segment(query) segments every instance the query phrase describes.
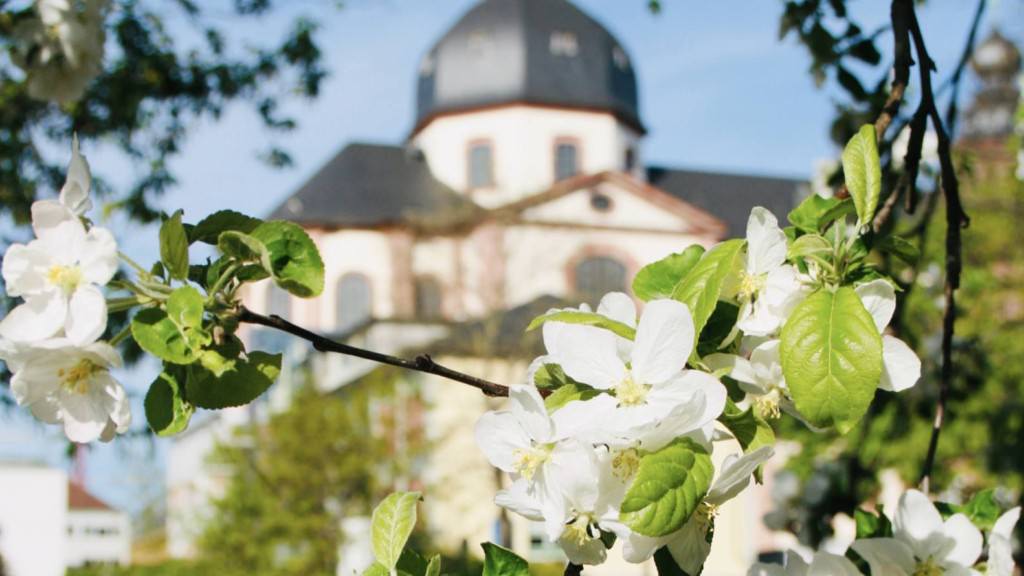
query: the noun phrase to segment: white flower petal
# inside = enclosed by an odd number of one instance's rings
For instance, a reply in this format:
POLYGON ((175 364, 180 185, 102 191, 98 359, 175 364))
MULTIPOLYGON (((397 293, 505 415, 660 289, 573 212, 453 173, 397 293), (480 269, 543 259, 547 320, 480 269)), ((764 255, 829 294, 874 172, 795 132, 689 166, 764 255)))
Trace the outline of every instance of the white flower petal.
POLYGON ((601 315, 625 324, 632 327, 636 327, 636 306, 631 297, 624 293, 620 292, 610 292, 602 298, 596 310, 597 314, 601 315))
POLYGON ((51 200, 41 200, 33 203, 31 207, 31 214, 33 230, 37 238, 43 238, 52 233, 60 223, 71 221, 76 221, 75 215, 65 206, 59 202, 51 200))
POLYGON ((659 548, 663 546, 670 537, 649 537, 638 534, 621 524, 608 522, 610 523, 602 523, 602 528, 611 529, 617 536, 622 545, 623 557, 626 562, 637 564, 645 562, 650 559, 659 548), (614 529, 619 525, 622 529, 614 529))
POLYGON ((862 576, 853 563, 844 557, 838 555, 825 552, 816 552, 807 571, 807 576, 862 576))
POLYGON ((83 346, 93 342, 102 335, 106 328, 107 322, 107 310, 105 297, 96 286, 89 284, 83 284, 72 294, 69 304, 64 328, 67 338, 77 345, 83 346))
POLYGON ((91 359, 95 363, 105 368, 118 368, 122 366, 122 360, 119 352, 107 342, 99 341, 87 345, 82 348, 83 353, 91 359))
POLYGON ((555 352, 549 345, 548 349, 562 367, 564 372, 572 379, 599 389, 609 389, 622 382, 626 374, 626 366, 618 356, 617 351, 616 336, 609 331, 591 326, 567 324, 559 328, 555 337, 555 352))
POLYGON ((46 275, 53 264, 52 259, 36 245, 31 242, 28 246, 21 244, 12 244, 3 256, 2 269, 2 274, 6 287, 7 294, 12 297, 36 294, 47 289, 48 285, 46 275))
POLYGON ((772 457, 774 451, 771 446, 764 446, 739 457, 732 455, 723 463, 720 474, 705 498, 706 503, 720 505, 736 496, 748 486, 752 475, 758 467, 772 457))
POLYGON ((79 257, 85 245, 86 232, 82 223, 76 219, 61 221, 41 233, 37 231, 38 240, 31 242, 50 255, 55 264, 67 266, 76 265, 79 261, 79 257))
POLYGON ((540 502, 529 493, 527 480, 521 478, 512 483, 508 489, 500 490, 495 497, 495 504, 534 521, 539 521, 543 520, 540 502))
POLYGON ((898 392, 914 386, 921 376, 921 361, 914 351, 903 341, 885 334, 882 339, 883 345, 883 370, 879 386, 884 390, 898 392))
POLYGON ((711 545, 707 541, 707 532, 702 523, 696 518, 692 516, 666 545, 675 563, 688 574, 699 574, 700 570, 710 553, 711 545))
POLYGON ((68 167, 66 181, 60 193, 60 202, 77 216, 82 216, 92 208, 92 203, 89 194, 91 182, 91 175, 87 160, 80 154, 77 136, 74 134, 72 144, 72 157, 68 167))
POLYGON ((1013 576, 1015 565, 1012 553, 1012 534, 1014 527, 1019 519, 1021 511, 1021 507, 1016 507, 999 516, 989 536, 987 570, 989 576, 1013 576))
POLYGON ((665 384, 653 387, 648 396, 648 404, 658 403, 672 406, 673 411, 676 407, 692 404, 691 409, 674 413, 672 422, 675 428, 681 433, 700 428, 706 423, 714 421, 724 410, 727 396, 727 391, 722 383, 712 375, 696 370, 687 370, 665 384))
POLYGON ((512 473, 516 471, 515 464, 516 460, 515 451, 521 449, 526 449, 531 447, 530 439, 513 414, 504 412, 488 412, 482 415, 478 420, 475 427, 475 435, 478 446, 492 465, 504 471, 512 473))
POLYGON ((787 576, 807 576, 810 568, 807 560, 794 550, 790 550, 786 552, 785 563, 786 572, 787 576))
POLYGON ((981 533, 963 513, 957 513, 946 520, 943 527, 943 533, 955 543, 952 548, 945 556, 944 563, 952 563, 966 567, 972 567, 981 554, 983 545, 983 538, 981 533))
POLYGON ((758 300, 749 306, 750 313, 745 317, 737 320, 737 326, 745 335, 758 336, 769 336, 775 334, 781 327, 785 319, 781 316, 766 302, 762 300, 758 300))
POLYGON ((787 576, 786 572, 784 567, 776 564, 756 563, 750 567, 747 573, 747 576, 787 576))
POLYGON ((679 373, 684 367, 693 349, 695 337, 693 320, 690 312, 685 304, 672 300, 661 299, 648 302, 641 316, 632 353, 631 371, 637 383, 654 384, 666 381, 679 373))
POLYGON ((917 557, 926 557, 935 553, 935 536, 941 534, 943 527, 943 522, 940 513, 926 495, 917 490, 911 489, 903 493, 899 500, 896 513, 892 520, 893 528, 895 537, 910 547, 917 557))
POLYGON ((871 315, 879 332, 883 331, 890 322, 895 310, 896 302, 895 290, 891 283, 882 279, 877 279, 857 286, 855 289, 865 308, 871 315))
POLYGON ((777 218, 765 208, 759 206, 753 208, 748 219, 746 238, 748 244, 747 267, 748 273, 759 274, 767 273, 780 266, 784 263, 787 251, 786 237, 783 231, 779 228, 777 218))
POLYGON ((95 375, 91 383, 90 395, 93 401, 102 406, 104 411, 115 426, 115 430, 119 433, 126 432, 131 423, 131 415, 128 397, 123 387, 106 370, 95 375))
POLYGON ((607 551, 602 541, 598 538, 590 538, 581 543, 576 542, 574 539, 564 536, 558 539, 558 544, 566 555, 570 562, 580 565, 595 565, 602 564, 605 560, 607 555, 607 551))
POLYGON ((78 443, 88 443, 99 439, 109 420, 109 416, 102 405, 96 403, 90 395, 71 392, 58 392, 58 401, 61 406, 65 433, 69 440, 78 443))
POLYGON ((555 411, 551 416, 554 427, 554 439, 574 438, 590 444, 605 444, 613 441, 606 424, 612 419, 618 403, 617 399, 608 394, 603 393, 589 399, 572 401, 555 411))
POLYGON ((46 396, 28 405, 29 410, 36 419, 48 424, 58 424, 61 420, 61 410, 60 406, 52 396, 46 396))
POLYGON ((511 406, 510 410, 527 434, 534 440, 541 443, 546 443, 552 438, 552 425, 542 398, 537 388, 532 385, 512 385, 509 391, 511 406))
POLYGON ((83 278, 87 281, 99 285, 106 285, 116 273, 118 268, 118 247, 115 239, 109 230, 98 227, 94 227, 89 230, 80 254, 80 264, 83 274, 83 278))
POLYGON ((916 562, 912 550, 904 543, 894 538, 870 538, 855 541, 850 547, 870 565, 872 576, 908 576, 914 572, 916 562))
POLYGON ((68 305, 64 295, 54 291, 50 291, 27 297, 25 302, 11 310, 6 317, 0 320, 0 336, 16 342, 29 342, 41 340, 55 335, 64 326, 68 305))

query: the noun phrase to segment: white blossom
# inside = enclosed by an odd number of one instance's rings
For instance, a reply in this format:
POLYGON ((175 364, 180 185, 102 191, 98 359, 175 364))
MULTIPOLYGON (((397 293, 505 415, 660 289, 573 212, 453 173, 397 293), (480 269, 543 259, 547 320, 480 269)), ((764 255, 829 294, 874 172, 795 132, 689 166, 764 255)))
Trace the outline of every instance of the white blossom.
POLYGON ((854 542, 851 547, 870 565, 873 576, 956 576, 973 574, 972 568, 982 552, 982 534, 963 513, 956 513, 944 521, 934 504, 922 493, 916 490, 908 490, 900 498, 895 515, 891 518, 895 537, 862 539, 854 542))
POLYGON ((1013 576, 1015 568, 1012 552, 1012 534, 1021 512, 1021 507, 1016 507, 1002 514, 997 520, 989 535, 988 546, 987 575, 992 576, 1013 576))
POLYGON ((785 263, 787 251, 787 240, 774 215, 763 207, 754 207, 749 216, 746 235, 747 249, 745 256, 744 270, 740 272, 737 288, 737 294, 740 304, 736 327, 747 335, 758 336, 768 336, 777 332, 805 292, 796 269, 785 263))
POLYGON ((786 556, 786 566, 760 563, 754 564, 748 571, 747 576, 861 576, 861 573, 851 561, 842 556, 821 551, 814 553, 809 562, 791 550, 786 556))
POLYGON ((883 371, 879 387, 885 390, 897 392, 913 387, 921 375, 921 361, 909 346, 901 340, 883 333, 894 315, 896 302, 895 291, 891 283, 880 278, 857 286, 855 289, 863 304, 872 317, 879 332, 882 336, 883 352, 883 371))
POLYGON ((656 425, 670 415, 677 435, 699 428, 716 418, 724 407, 726 392, 721 383, 707 373, 683 369, 693 349, 695 336, 691 314, 684 304, 671 300, 657 300, 647 303, 637 326, 635 342, 623 347, 622 339, 608 330, 585 325, 565 324, 544 334, 549 357, 559 364, 569 378, 607 393, 560 410, 587 412, 588 418, 581 417, 598 435, 592 441, 615 442, 619 439, 631 439, 648 427, 656 425))
POLYGON ((111 440, 115 434, 127 431, 131 421, 129 402, 123 387, 110 375, 110 368, 121 367, 121 359, 116 350, 105 342, 94 342, 81 347, 62 337, 35 343, 30 346, 12 344, 0 345, 0 356, 12 371, 11 391, 17 403, 28 408, 37 419, 50 424, 63 424, 65 434, 73 442, 86 443, 99 439, 105 441, 111 440))

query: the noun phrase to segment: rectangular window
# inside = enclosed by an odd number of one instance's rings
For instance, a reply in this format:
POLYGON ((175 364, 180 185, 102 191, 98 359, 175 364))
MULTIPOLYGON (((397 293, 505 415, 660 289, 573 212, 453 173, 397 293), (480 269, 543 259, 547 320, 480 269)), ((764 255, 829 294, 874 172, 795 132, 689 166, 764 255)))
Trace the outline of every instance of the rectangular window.
POLYGON ((469 189, 490 187, 494 185, 493 165, 492 148, 490 143, 486 142, 478 142, 470 145, 468 154, 469 170, 469 189))
POLYGON ((560 181, 569 178, 578 174, 578 160, 577 148, 576 144, 569 142, 561 142, 556 145, 555 158, 555 180, 560 181))

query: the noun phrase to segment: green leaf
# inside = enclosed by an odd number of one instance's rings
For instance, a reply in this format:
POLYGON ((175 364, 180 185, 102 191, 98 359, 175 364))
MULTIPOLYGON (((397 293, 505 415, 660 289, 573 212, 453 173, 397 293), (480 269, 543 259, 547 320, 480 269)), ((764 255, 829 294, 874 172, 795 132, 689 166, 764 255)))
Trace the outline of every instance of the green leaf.
POLYGON ((822 231, 830 223, 837 218, 854 212, 855 208, 851 199, 824 198, 816 194, 811 194, 787 215, 791 224, 803 232, 816 233, 822 231))
POLYGON ((732 334, 738 317, 739 307, 731 302, 719 300, 711 316, 708 320, 700 334, 696 349, 699 356, 704 356, 716 352, 722 347, 722 343, 732 334))
POLYGON ((842 154, 842 161, 846 185, 855 206, 859 225, 869 224, 874 217, 881 191, 881 170, 874 126, 866 123, 848 142, 842 154))
POLYGON ((526 331, 532 331, 546 322, 552 321, 595 326, 609 330, 618 335, 631 340, 635 339, 635 329, 625 324, 595 313, 576 310, 558 310, 533 318, 526 331))
POLYGON ((560 365, 552 363, 545 363, 538 367, 534 374, 534 384, 541 389, 555 389, 570 383, 572 381, 564 372, 560 365))
POLYGON ((900 236, 894 234, 884 237, 878 245, 879 250, 893 255, 911 265, 916 264, 920 257, 920 250, 911 242, 900 236))
POLYGON ((484 565, 482 576, 529 576, 529 570, 527 561, 523 559, 510 550, 489 542, 482 544, 485 555, 484 565))
POLYGON ((168 298, 165 305, 168 317, 180 328, 196 328, 201 327, 204 308, 204 300, 199 291, 190 286, 183 286, 174 290, 168 298))
POLYGON ((441 555, 434 555, 429 561, 425 572, 425 576, 440 576, 441 572, 441 555))
POLYGON ((676 287, 671 297, 686 304, 693 317, 695 333, 699 335, 715 310, 726 281, 736 269, 740 261, 739 257, 745 244, 744 240, 734 239, 720 243, 704 254, 700 260, 676 287))
POLYGON ((181 382, 175 373, 180 371, 167 366, 151 385, 145 397, 144 404, 147 422, 156 434, 160 436, 169 436, 179 433, 187 428, 195 408, 181 397, 181 382))
POLYGON ((702 246, 696 244, 688 247, 680 253, 675 253, 644 267, 636 274, 632 286, 633 293, 641 300, 646 301, 661 298, 670 298, 675 287, 686 275, 699 260, 704 251, 702 246))
POLYGON ((379 563, 378 562, 374 562, 363 572, 362 576, 390 576, 390 570, 379 563))
POLYGON ((396 566, 399 572, 404 572, 412 575, 421 576, 425 574, 427 570, 427 561, 414 550, 410 548, 406 548, 401 553, 396 566))
POLYGON ((208 409, 219 409, 248 404, 257 398, 271 386, 280 373, 282 355, 257 351, 249 353, 245 359, 236 359, 231 367, 218 376, 198 364, 191 367, 187 385, 188 398, 195 406, 208 409))
POLYGON ((690 576, 678 566, 667 547, 663 546, 656 551, 654 555, 655 566, 657 571, 658 576, 690 576))
POLYGON ((179 210, 162 223, 159 234, 161 261, 172 278, 180 280, 186 279, 188 274, 189 262, 188 248, 189 244, 186 232, 181 220, 183 211, 179 210))
MULTIPOLYGON (((217 245, 220 251, 230 258, 240 262, 249 262, 257 265, 264 270, 267 274, 271 274, 271 263, 269 251, 262 241, 250 235, 236 231, 226 231, 219 236, 217 245)), ((225 265, 221 265, 216 273, 220 274, 225 265)), ((212 277, 211 285, 217 279, 212 277)))
POLYGON ((324 265, 318 249, 313 241, 301 227, 291 222, 271 221, 262 224, 252 231, 252 236, 261 241, 267 248, 270 258, 270 272, 276 283, 282 288, 294 295, 306 298, 319 295, 324 289, 324 265))
POLYGON ((809 233, 799 237, 791 243, 788 249, 787 258, 792 261, 800 257, 813 256, 817 256, 824 257, 832 254, 833 248, 830 242, 821 235, 814 233, 809 233))
POLYGON ((558 388, 544 400, 545 406, 548 412, 552 413, 572 401, 579 400, 587 400, 595 397, 599 395, 600 391, 583 384, 573 382, 565 384, 558 388))
POLYGON ((206 217, 189 230, 189 242, 201 242, 213 245, 218 245, 220 233, 227 231, 235 231, 249 234, 264 221, 232 210, 221 210, 206 217))
POLYGON ((968 517, 974 525, 983 530, 991 530, 1001 513, 1001 507, 995 499, 995 489, 987 489, 975 493, 969 502, 963 507, 963 511, 968 517))
POLYGON ((387 569, 395 568, 407 541, 416 523, 416 505, 422 495, 418 492, 395 492, 386 497, 373 511, 371 520, 372 546, 376 560, 387 569))
POLYGON ((663 536, 678 530, 691 516, 709 489, 714 471, 710 457, 705 449, 691 440, 682 437, 658 451, 642 456, 636 476, 629 487, 620 507, 620 521, 640 535, 655 537, 663 536))
POLYGON ((767 445, 773 445, 775 441, 774 432, 769 424, 751 408, 744 410, 738 407, 731 399, 727 399, 725 408, 718 419, 735 437, 746 453, 767 445))
POLYGON ((813 293, 795 308, 781 331, 780 353, 783 372, 797 409, 810 424, 819 427, 835 426, 842 435, 854 427, 866 411, 875 393, 882 371, 882 345, 880 336, 871 317, 852 288, 845 285, 833 293, 825 288, 813 293))
POLYGON ((148 308, 136 313, 131 322, 131 330, 132 336, 142 349, 163 360, 175 364, 190 364, 196 360, 199 350, 208 338, 200 329, 190 329, 183 331, 181 327, 170 319, 166 311, 158 308, 148 308))
POLYGON ((879 515, 858 507, 854 514, 856 526, 856 539, 867 538, 888 537, 892 537, 892 528, 888 519, 883 515, 879 515))

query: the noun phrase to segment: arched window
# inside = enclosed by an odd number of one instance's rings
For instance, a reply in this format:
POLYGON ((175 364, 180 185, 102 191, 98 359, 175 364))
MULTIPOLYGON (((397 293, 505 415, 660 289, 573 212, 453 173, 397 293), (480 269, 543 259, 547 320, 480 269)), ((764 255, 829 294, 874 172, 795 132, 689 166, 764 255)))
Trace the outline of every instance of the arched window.
POLYGON ((288 292, 279 287, 275 284, 271 283, 267 288, 266 301, 266 309, 268 314, 275 315, 282 317, 287 318, 291 315, 291 298, 288 292))
POLYGON ((489 141, 478 141, 470 144, 468 151, 468 185, 469 189, 483 188, 494 186, 493 155, 492 146, 489 141))
POLYGON ((436 279, 429 277, 420 277, 415 280, 415 308, 417 317, 423 319, 439 319, 442 315, 442 292, 440 284, 436 279))
POLYGON ((609 292, 626 290, 626 267, 621 263, 613 258, 602 256, 586 257, 576 265, 574 277, 574 293, 584 301, 595 305, 602 296, 609 292))
POLYGON ((560 181, 574 176, 579 172, 578 161, 578 145, 573 141, 558 141, 555 147, 555 180, 560 181))
POLYGON ((364 275, 357 273, 349 273, 344 275, 338 280, 335 297, 336 301, 336 330, 343 332, 354 328, 369 319, 371 315, 371 293, 368 279, 364 275))

